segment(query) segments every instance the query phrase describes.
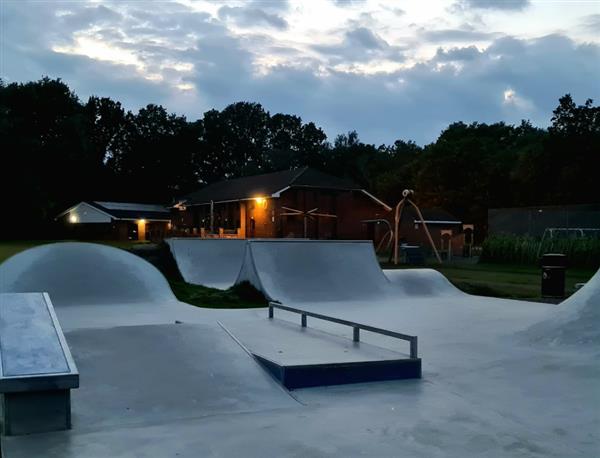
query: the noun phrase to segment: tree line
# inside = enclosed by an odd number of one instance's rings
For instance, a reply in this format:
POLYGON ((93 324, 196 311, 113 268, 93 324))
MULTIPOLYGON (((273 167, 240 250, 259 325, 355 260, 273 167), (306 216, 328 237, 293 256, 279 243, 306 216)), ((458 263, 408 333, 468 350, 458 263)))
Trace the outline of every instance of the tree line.
POLYGON ((600 108, 590 100, 578 106, 568 94, 560 99, 548 129, 540 129, 523 120, 519 125, 456 122, 445 128, 435 142, 422 147, 410 140, 398 140, 389 146, 363 143, 355 130, 338 136, 330 142, 321 128, 294 115, 280 113, 271 114, 258 103, 236 102, 221 110, 208 110, 201 119, 191 121, 160 106, 151 104, 135 113, 124 109, 119 101, 93 95, 84 104, 61 79, 44 78, 34 82, 6 84, 0 80, 0 130, 3 179, 2 197, 6 223, 2 225, 3 237, 41 237, 59 212, 80 200, 107 200, 169 203, 184 194, 218 180, 303 166, 307 165, 331 174, 351 179, 392 205, 399 201, 403 188, 415 189, 417 202, 424 207, 443 207, 464 221, 473 222, 485 230, 488 208, 530 205, 588 203, 600 202, 600 192, 596 181, 600 167, 600 108))

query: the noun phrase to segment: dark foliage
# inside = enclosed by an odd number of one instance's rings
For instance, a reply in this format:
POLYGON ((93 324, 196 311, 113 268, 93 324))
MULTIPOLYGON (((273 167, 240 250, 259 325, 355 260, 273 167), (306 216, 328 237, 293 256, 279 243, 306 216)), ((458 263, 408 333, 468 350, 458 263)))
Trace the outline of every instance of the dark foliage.
POLYGON ((45 78, 36 82, 6 85, 0 81, 0 123, 3 211, 11 223, 2 225, 3 237, 50 237, 53 218, 69 205, 87 199, 169 203, 179 196, 217 180, 308 165, 332 174, 352 179, 391 204, 399 201, 403 188, 415 189, 417 201, 423 206, 442 206, 465 221, 473 222, 484 229, 488 208, 521 205, 592 203, 600 201, 596 177, 600 168, 600 109, 589 100, 578 106, 568 94, 561 98, 547 130, 536 128, 526 121, 517 126, 503 124, 454 123, 444 130, 435 143, 421 147, 410 141, 398 140, 392 145, 377 146, 361 142, 355 131, 337 137, 331 145, 323 131, 311 122, 306 123, 299 117, 280 113, 271 115, 258 103, 237 102, 220 111, 212 110, 205 113, 202 119, 191 122, 184 117, 169 113, 163 106, 149 105, 135 113, 125 111, 119 102, 107 98, 91 97, 83 104, 63 81, 45 78))

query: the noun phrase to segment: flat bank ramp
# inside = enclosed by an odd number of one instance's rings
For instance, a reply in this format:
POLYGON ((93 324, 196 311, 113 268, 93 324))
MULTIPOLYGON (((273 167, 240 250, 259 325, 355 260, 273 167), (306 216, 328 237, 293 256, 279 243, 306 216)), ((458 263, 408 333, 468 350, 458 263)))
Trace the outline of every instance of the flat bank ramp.
POLYGON ((166 279, 155 267, 138 256, 121 249, 99 244, 71 242, 42 245, 26 250, 11 257, 0 265, 0 293, 48 292, 55 306, 115 304, 126 303, 143 303, 147 304, 177 301, 166 279))
POLYGON ((188 283, 226 290, 234 284, 241 268, 244 255, 246 240, 238 239, 206 239, 172 238, 166 240, 183 278, 188 283))
POLYGON ((247 243, 242 267, 236 282, 248 281, 261 291, 271 300, 275 300, 285 303, 311 302, 376 300, 414 296, 432 296, 450 294, 461 294, 442 275, 432 269, 402 270, 384 273, 378 263, 371 241, 336 241, 254 240, 247 243))
POLYGON ((190 324, 177 324, 128 326, 105 329, 85 329, 68 332, 66 336, 81 374, 80 388, 73 396, 73 430, 77 432, 121 425, 172 422, 179 419, 203 417, 216 414, 249 412, 286 407, 295 407, 299 404, 285 392, 236 341, 215 323, 210 325, 190 324))

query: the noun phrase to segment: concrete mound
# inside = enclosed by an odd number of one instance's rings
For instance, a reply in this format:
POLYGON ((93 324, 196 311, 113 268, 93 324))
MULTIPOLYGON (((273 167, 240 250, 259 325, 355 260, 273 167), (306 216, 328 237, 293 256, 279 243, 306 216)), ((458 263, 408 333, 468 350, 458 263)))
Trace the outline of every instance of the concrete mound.
POLYGON ((183 278, 188 283, 222 289, 227 289, 233 285, 239 273, 243 260, 246 240, 238 239, 207 239, 173 238, 166 240, 183 278))
POLYGON ((464 293, 457 288, 441 273, 433 269, 421 268, 423 269, 385 269, 383 272, 395 288, 399 288, 403 293, 410 296, 414 295, 423 296, 452 295, 464 295, 464 293))
POLYGON ((98 244, 73 242, 67 242, 38 246, 15 255, 0 265, 0 292, 48 292, 55 306, 133 303, 146 303, 176 301, 167 281, 157 269, 145 260, 124 250, 98 244))
POLYGON ((581 289, 559 305, 551 318, 534 325, 522 333, 526 339, 532 342, 541 342, 556 345, 600 344, 600 269, 581 289))

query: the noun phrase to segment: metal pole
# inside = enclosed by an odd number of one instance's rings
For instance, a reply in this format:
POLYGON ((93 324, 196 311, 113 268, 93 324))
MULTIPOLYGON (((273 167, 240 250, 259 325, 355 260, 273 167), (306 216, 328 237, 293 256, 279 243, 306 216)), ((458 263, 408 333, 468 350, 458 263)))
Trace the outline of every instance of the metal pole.
POLYGON ((359 342, 360 340, 360 328, 358 327, 353 327, 353 341, 355 342, 359 342))
POLYGON ((214 232, 214 203, 211 199, 210 206, 210 231, 212 235, 214 232))
POLYGON ((403 198, 398 204, 395 211, 394 228, 394 264, 397 265, 398 263, 398 241, 399 223, 401 218, 402 212, 404 206, 405 198, 403 198))
POLYGON ((301 326, 303 327, 307 327, 307 318, 306 314, 301 314, 301 326))
POLYGON ((410 356, 413 360, 414 359, 418 358, 418 338, 415 336, 410 342, 410 356))
POLYGON ((436 248, 432 238, 423 217, 421 212, 414 202, 413 202, 409 199, 407 199, 409 203, 413 206, 416 211, 421 222, 424 228, 429 241, 433 249, 435 255, 439 263, 442 264, 442 261, 440 256, 436 248))

